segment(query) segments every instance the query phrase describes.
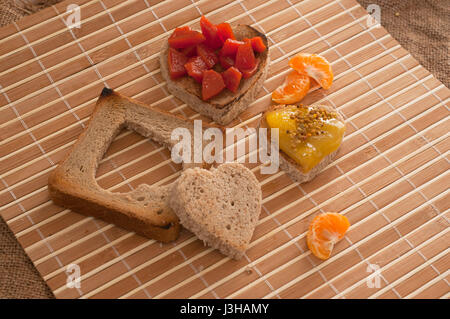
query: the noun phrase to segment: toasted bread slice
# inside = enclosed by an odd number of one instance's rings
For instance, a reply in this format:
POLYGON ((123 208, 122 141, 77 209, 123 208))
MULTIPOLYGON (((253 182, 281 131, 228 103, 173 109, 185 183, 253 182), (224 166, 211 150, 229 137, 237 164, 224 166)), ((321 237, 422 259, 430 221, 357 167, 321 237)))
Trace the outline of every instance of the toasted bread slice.
MULTIPOLYGON (((296 182, 300 183, 304 183, 310 181, 322 171, 326 166, 332 162, 340 150, 341 145, 337 150, 331 153, 326 156, 314 167, 307 173, 303 173, 300 166, 296 162, 280 149, 279 152, 280 156, 279 157, 280 168, 285 171, 288 176, 296 182)), ((282 108, 287 105, 273 105, 263 113, 260 122, 259 127, 264 128, 268 128, 268 132, 269 140, 270 142, 270 128, 265 120, 265 116, 267 112, 282 108)), ((338 116, 337 119, 344 122, 344 118, 342 116, 337 110, 330 106, 324 105, 314 105, 330 111, 336 112, 338 116)))
MULTIPOLYGON (((97 217, 147 237, 164 242, 175 240, 179 234, 180 228, 179 220, 167 204, 171 185, 156 187, 143 184, 131 192, 125 193, 114 193, 101 188, 95 180, 96 169, 105 152, 116 135, 124 128, 129 128, 171 149, 175 142, 171 141, 171 134, 172 130, 179 127, 189 129, 193 135, 193 122, 166 112, 163 112, 105 88, 102 92, 97 102, 96 107, 87 127, 66 157, 49 176, 48 185, 50 196, 56 204, 86 215, 97 217)), ((202 166, 204 163, 185 166, 202 166)))
POLYGON ((201 85, 192 78, 187 76, 178 79, 172 80, 168 69, 168 41, 165 41, 160 54, 160 64, 162 76, 166 80, 169 91, 174 95, 196 111, 214 120, 217 124, 226 125, 232 121, 254 101, 266 78, 270 62, 268 42, 266 36, 250 26, 246 25, 238 25, 233 28, 234 36, 239 40, 260 36, 267 48, 264 52, 255 55, 261 60, 257 72, 249 79, 242 79, 238 91, 235 93, 225 89, 216 96, 207 101, 202 101, 201 85))
POLYGON ((260 184, 253 173, 240 163, 226 163, 210 170, 197 168, 185 170, 180 177, 174 184, 170 201, 170 205, 180 219, 182 225, 191 231, 206 244, 235 259, 240 259, 248 247, 260 214, 262 197, 260 184))

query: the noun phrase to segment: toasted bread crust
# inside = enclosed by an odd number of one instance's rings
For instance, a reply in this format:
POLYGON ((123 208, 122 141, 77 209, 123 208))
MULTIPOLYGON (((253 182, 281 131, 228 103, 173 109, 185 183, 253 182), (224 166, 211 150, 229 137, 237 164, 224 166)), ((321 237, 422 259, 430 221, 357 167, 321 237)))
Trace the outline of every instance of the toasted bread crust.
MULTIPOLYGON (((307 173, 303 173, 301 169, 298 164, 285 153, 280 149, 279 152, 280 155, 279 160, 281 169, 285 171, 290 178, 296 182, 300 183, 305 183, 311 180, 319 174, 326 167, 332 162, 340 150, 341 146, 339 146, 337 150, 329 154, 325 157, 314 167, 307 173)), ((270 128, 265 120, 266 113, 271 111, 285 107, 285 105, 271 105, 262 115, 258 127, 265 128, 270 128)), ((338 120, 344 122, 344 118, 342 116, 337 110, 330 106, 324 105, 316 105, 330 111, 335 111, 338 115, 338 120)), ((270 139, 270 130, 268 130, 269 141, 270 139)))
POLYGON ((48 187, 50 196, 53 202, 58 205, 70 209, 75 212, 101 219, 143 236, 165 242, 169 242, 177 238, 181 227, 176 216, 169 215, 169 219, 163 220, 156 222, 145 217, 145 214, 135 213, 129 208, 113 203, 107 203, 103 199, 96 196, 85 196, 85 192, 74 192, 70 184, 65 183, 65 177, 58 174, 52 174, 49 179, 48 187))
MULTIPOLYGON (((179 220, 167 204, 171 185, 156 187, 143 184, 129 193, 113 193, 100 187, 95 180, 95 173, 99 162, 115 136, 125 127, 132 129, 170 148, 174 142, 170 141, 170 134, 173 128, 184 127, 193 130, 193 122, 166 112, 161 111, 121 95, 109 89, 104 89, 98 100, 88 125, 66 157, 49 176, 48 187, 51 199, 57 204, 88 216, 93 216, 115 224, 144 236, 164 242, 175 240, 179 234, 180 228, 179 220)), ((192 166, 203 166, 202 162, 192 166)))
POLYGON ((161 74, 166 81, 169 90, 173 95, 181 100, 196 111, 212 119, 217 123, 221 125, 227 125, 249 106, 256 98, 267 76, 270 62, 268 43, 266 36, 250 26, 244 25, 238 25, 233 28, 236 38, 240 39, 258 36, 262 38, 268 50, 256 56, 261 60, 257 73, 248 79, 242 79, 237 93, 225 90, 216 96, 207 101, 203 101, 201 97, 201 85, 188 76, 173 80, 170 77, 167 60, 169 47, 166 40, 160 54, 160 60, 161 74))

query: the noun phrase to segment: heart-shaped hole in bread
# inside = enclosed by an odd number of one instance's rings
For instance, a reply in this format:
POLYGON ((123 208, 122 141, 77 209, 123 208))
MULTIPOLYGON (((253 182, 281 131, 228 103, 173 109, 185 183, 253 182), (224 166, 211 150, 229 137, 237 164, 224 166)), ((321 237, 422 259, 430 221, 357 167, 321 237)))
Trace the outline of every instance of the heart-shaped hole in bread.
MULTIPOLYGON (((89 124, 67 156, 50 175, 48 185, 50 196, 54 203, 80 213, 102 219, 144 236, 164 242, 175 240, 178 236, 180 229, 178 219, 168 205, 168 197, 170 189, 170 184, 161 186, 142 184, 132 191, 114 192, 102 188, 95 178, 98 165, 110 144, 121 130, 125 128, 132 130, 171 149, 175 143, 171 138, 172 131, 177 128, 186 128, 193 136, 194 128, 193 122, 144 104, 124 96, 110 89, 105 88, 98 99, 95 110, 91 117, 89 124)), ((184 168, 196 165, 203 165, 203 163, 183 163, 184 168)))

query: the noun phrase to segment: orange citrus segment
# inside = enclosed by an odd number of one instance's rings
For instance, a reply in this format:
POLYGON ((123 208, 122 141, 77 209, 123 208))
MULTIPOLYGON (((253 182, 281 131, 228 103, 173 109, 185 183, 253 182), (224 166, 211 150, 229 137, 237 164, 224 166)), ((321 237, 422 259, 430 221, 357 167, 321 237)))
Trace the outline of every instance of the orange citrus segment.
POLYGON ((299 53, 290 59, 289 64, 292 68, 300 73, 306 74, 317 81, 324 89, 330 88, 333 80, 333 74, 331 66, 329 62, 323 57, 319 55, 306 53, 299 53))
POLYGON ((329 259, 333 248, 336 243, 343 238, 350 225, 347 217, 338 213, 323 213, 315 217, 311 223, 307 235, 307 244, 312 253, 317 257, 323 260, 329 259))
POLYGON ((298 102, 303 99, 308 92, 310 87, 310 79, 308 75, 298 73, 297 71, 293 70, 286 78, 283 84, 276 89, 272 94, 272 101, 282 104, 290 104, 298 102))

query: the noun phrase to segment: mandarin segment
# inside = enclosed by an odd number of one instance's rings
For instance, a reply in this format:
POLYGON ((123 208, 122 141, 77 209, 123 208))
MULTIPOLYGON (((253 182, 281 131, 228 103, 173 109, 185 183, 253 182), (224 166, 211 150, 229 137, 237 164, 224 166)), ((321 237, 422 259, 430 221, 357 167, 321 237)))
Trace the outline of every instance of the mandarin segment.
POLYGON ((329 258, 335 244, 342 239, 350 226, 350 224, 346 216, 338 213, 323 213, 316 216, 310 224, 307 236, 307 243, 308 247, 314 255, 320 259, 325 260, 329 258))
POLYGON ((303 53, 299 53, 290 59, 289 64, 292 68, 300 73, 308 75, 319 83, 321 87, 325 89, 329 89, 333 81, 333 74, 331 66, 329 62, 323 57, 319 55, 315 54, 303 53))
POLYGON ((277 103, 284 104, 291 104, 296 103, 302 100, 308 92, 310 88, 310 80, 309 76, 305 75, 293 70, 286 78, 283 84, 276 89, 272 94, 272 100, 277 103))

